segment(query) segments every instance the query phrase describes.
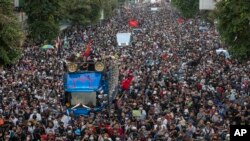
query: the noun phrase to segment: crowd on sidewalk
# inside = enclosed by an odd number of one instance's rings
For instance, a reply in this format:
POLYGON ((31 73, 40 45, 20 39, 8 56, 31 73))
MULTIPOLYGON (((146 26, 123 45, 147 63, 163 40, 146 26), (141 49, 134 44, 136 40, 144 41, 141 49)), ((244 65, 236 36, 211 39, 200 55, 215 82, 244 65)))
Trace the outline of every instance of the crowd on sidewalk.
POLYGON ((0 140, 23 141, 45 141, 64 140, 71 141, 75 140, 88 141, 192 141, 196 140, 205 141, 217 141, 229 140, 229 125, 249 125, 250 100, 249 96, 250 90, 249 84, 250 68, 250 61, 242 63, 223 54, 217 54, 215 50, 225 46, 220 43, 218 34, 212 24, 206 24, 207 30, 198 30, 203 21, 199 18, 185 19, 182 23, 177 22, 178 15, 168 6, 161 8, 159 12, 149 11, 150 7, 123 9, 120 14, 104 21, 100 24, 82 28, 72 28, 66 29, 62 38, 64 45, 56 49, 41 50, 40 46, 25 44, 22 56, 17 65, 7 66, 0 71, 0 140), (66 109, 62 97, 64 93, 63 85, 64 61, 71 57, 85 50, 85 46, 91 38, 93 42, 90 58, 94 61, 100 60, 102 55, 110 56, 119 55, 119 67, 120 73, 119 80, 121 81, 129 75, 133 76, 134 78, 128 90, 120 89, 115 99, 112 103, 110 111, 106 110, 97 113, 93 112, 87 117, 83 116, 77 117, 65 113, 66 109), (116 33, 133 31, 127 21, 131 18, 138 20, 140 32, 134 33, 131 45, 121 48, 117 47, 116 33), (135 110, 140 112, 139 116, 132 115, 135 110))

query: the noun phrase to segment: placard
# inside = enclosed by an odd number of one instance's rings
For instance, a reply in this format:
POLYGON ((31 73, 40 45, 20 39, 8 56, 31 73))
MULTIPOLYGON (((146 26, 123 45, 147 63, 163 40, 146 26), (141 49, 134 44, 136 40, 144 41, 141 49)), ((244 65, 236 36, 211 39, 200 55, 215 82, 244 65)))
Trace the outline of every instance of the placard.
POLYGON ((141 111, 139 110, 133 110, 132 113, 134 117, 140 117, 141 115, 141 111))

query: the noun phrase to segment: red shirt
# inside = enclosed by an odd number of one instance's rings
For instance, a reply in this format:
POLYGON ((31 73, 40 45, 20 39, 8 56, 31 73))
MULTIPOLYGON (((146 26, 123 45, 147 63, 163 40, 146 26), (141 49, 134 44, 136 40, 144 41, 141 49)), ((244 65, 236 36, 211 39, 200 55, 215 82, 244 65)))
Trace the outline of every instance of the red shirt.
POLYGON ((217 87, 216 91, 220 94, 223 94, 224 93, 224 89, 221 87, 217 87))
POLYGON ((109 125, 105 125, 105 129, 106 129, 109 135, 113 135, 114 132, 112 127, 109 125))
POLYGON ((202 86, 199 82, 199 84, 197 84, 197 88, 198 90, 202 90, 202 86))

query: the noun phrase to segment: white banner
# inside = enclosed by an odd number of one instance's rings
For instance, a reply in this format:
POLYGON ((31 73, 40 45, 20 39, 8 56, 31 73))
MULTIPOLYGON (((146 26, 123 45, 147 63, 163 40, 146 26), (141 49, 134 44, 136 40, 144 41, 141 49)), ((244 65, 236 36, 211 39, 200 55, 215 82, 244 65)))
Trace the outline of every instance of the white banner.
POLYGON ((151 11, 158 11, 160 9, 156 7, 151 7, 151 11))
POLYGON ((215 8, 216 0, 199 0, 199 9, 202 10, 213 10, 215 8))
POLYGON ((118 46, 126 46, 130 45, 131 37, 131 33, 117 33, 116 38, 117 36, 117 40, 118 46))

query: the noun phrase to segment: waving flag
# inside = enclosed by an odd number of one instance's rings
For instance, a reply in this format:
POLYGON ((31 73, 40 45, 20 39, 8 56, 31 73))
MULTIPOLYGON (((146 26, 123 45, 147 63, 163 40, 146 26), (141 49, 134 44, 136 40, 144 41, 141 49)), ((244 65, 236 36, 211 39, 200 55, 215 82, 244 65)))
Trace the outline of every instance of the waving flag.
POLYGON ((132 27, 138 27, 138 21, 136 20, 129 20, 129 26, 132 27))
POLYGON ((121 88, 124 90, 128 90, 134 78, 133 76, 129 76, 128 78, 124 79, 121 83, 121 88))
POLYGON ((90 54, 90 52, 92 44, 92 40, 91 39, 88 43, 87 47, 85 51, 85 52, 82 53, 82 56, 88 57, 90 54))

